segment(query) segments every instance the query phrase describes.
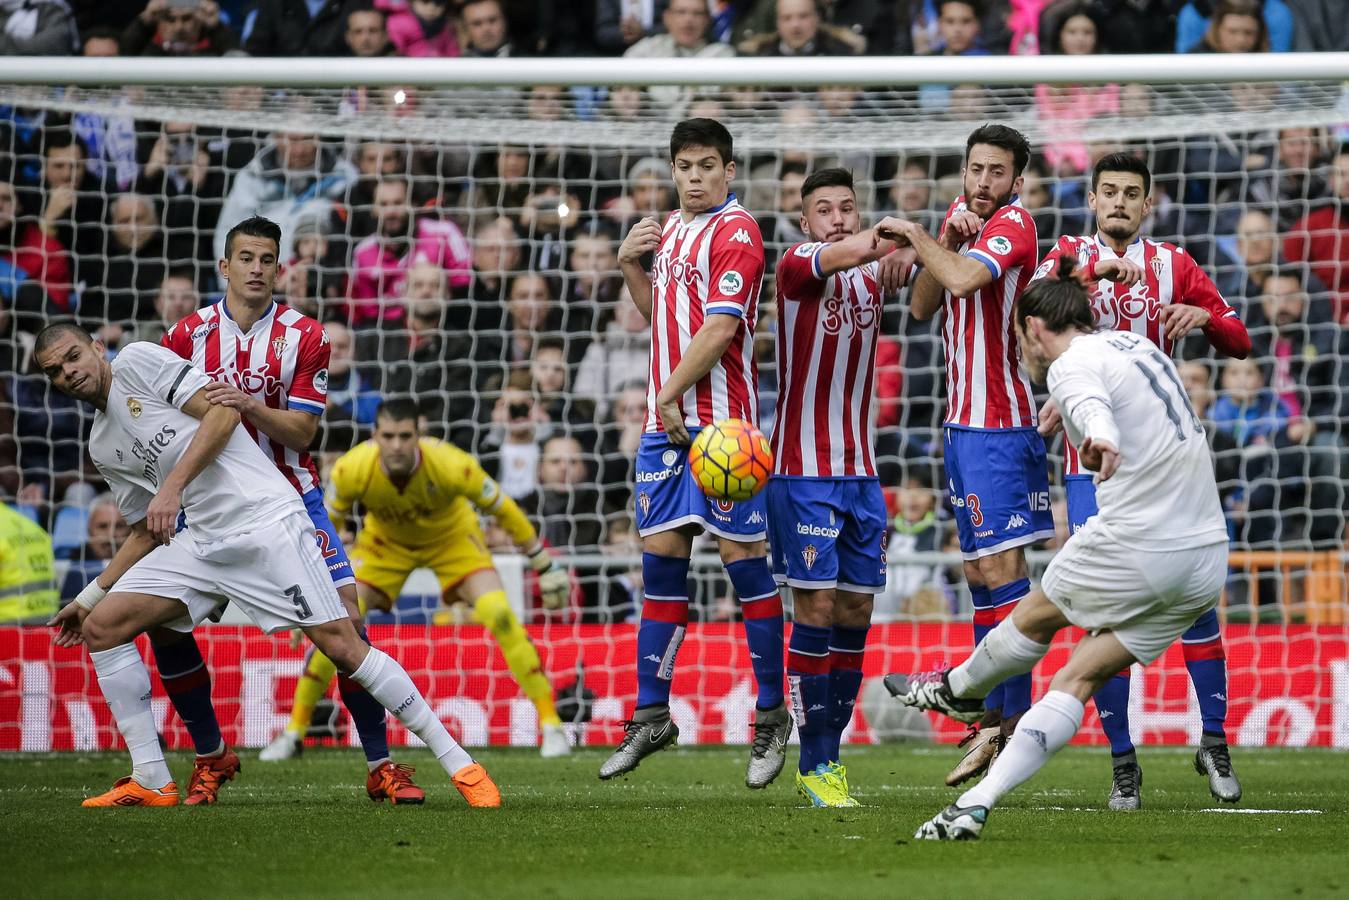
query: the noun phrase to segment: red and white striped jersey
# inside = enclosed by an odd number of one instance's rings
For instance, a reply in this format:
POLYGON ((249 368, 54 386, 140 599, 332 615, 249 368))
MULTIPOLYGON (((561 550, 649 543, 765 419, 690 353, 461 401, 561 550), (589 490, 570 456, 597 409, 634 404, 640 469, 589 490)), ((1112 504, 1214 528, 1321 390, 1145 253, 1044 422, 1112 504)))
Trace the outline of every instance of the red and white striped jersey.
MULTIPOLYGON (((961 254, 976 259, 989 269, 994 279, 971 298, 958 298, 945 291, 942 333, 946 367, 947 411, 944 424, 975 429, 1001 429, 1035 427, 1036 415, 1029 375, 1022 363, 1014 330, 1013 307, 1035 270, 1038 253, 1036 230, 1031 215, 1015 198, 991 215, 979 232, 958 249, 961 254)), ((949 208, 945 219, 967 208, 962 195, 949 208)))
POLYGON ((741 318, 740 327, 724 353, 707 374, 686 391, 679 402, 685 425, 692 430, 729 417, 757 423, 757 367, 753 352, 753 336, 765 264, 761 234, 756 221, 731 194, 723 205, 684 222, 677 210, 666 221, 652 272, 652 331, 646 433, 663 431, 656 409, 657 395, 708 315, 731 314, 741 318))
POLYGON ((827 477, 875 477, 874 450, 875 405, 874 369, 883 298, 877 284, 876 262, 828 275, 821 274, 818 256, 828 244, 813 241, 789 249, 776 268, 778 307, 777 353, 779 380, 773 440, 774 471, 776 475, 827 477))
MULTIPOLYGON (((262 400, 269 408, 299 409, 319 416, 326 407, 328 372, 330 350, 326 333, 317 321, 286 306, 275 303, 245 334, 228 313, 223 299, 180 320, 165 334, 161 344, 195 365, 213 379, 226 382, 262 400)), ((320 485, 317 469, 309 452, 292 450, 268 437, 245 419, 244 426, 301 496, 320 485)))
MULTIPOLYGON (((1203 329, 1213 347, 1225 355, 1245 356, 1251 349, 1249 336, 1237 312, 1224 299, 1210 278, 1184 250, 1170 243, 1137 238, 1127 247, 1123 257, 1142 266, 1145 280, 1128 287, 1103 279, 1097 281, 1091 292, 1092 312, 1098 326, 1105 329, 1133 332, 1144 336, 1170 357, 1173 350, 1172 341, 1166 337, 1161 312, 1164 307, 1175 303, 1199 307, 1211 313, 1210 324, 1203 329)), ((1033 280, 1045 277, 1056 271, 1061 257, 1072 256, 1083 269, 1100 261, 1121 257, 1096 234, 1061 237, 1036 270, 1033 280)), ((1065 475, 1087 474, 1081 467, 1076 448, 1065 439, 1065 475)))

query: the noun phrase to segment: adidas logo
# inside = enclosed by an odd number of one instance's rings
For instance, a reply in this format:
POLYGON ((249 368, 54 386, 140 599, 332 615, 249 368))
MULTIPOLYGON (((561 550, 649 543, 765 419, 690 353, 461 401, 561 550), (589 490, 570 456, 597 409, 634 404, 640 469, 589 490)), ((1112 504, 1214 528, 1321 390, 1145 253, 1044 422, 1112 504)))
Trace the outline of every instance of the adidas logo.
POLYGON ((1018 528, 1022 528, 1026 526, 1027 522, 1023 517, 1018 514, 1013 514, 1008 521, 1005 530, 1010 530, 1018 528))
POLYGON ((1026 735, 1035 740, 1042 750, 1047 750, 1047 739, 1044 731, 1033 729, 1022 729, 1026 735))
POLYGON ((731 242, 737 242, 745 244, 752 244, 753 242, 745 228, 739 228, 729 241, 731 242))

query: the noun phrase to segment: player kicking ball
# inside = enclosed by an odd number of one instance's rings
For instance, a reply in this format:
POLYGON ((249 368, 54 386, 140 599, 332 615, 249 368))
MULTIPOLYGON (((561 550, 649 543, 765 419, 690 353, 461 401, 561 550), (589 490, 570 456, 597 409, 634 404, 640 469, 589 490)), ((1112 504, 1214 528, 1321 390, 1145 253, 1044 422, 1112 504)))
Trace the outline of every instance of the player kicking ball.
POLYGON ((759 226, 729 190, 736 171, 730 132, 716 120, 697 118, 678 122, 670 137, 670 161, 680 207, 662 223, 648 217, 635 224, 618 250, 620 268, 635 305, 652 326, 647 417, 636 460, 636 523, 643 547, 644 599, 637 639, 637 702, 619 747, 600 767, 599 778, 608 779, 634 770, 646 756, 674 744, 679 732, 668 707, 676 658, 689 618, 688 574, 694 537, 705 530, 716 536, 722 561, 741 604, 747 641, 758 689, 746 785, 763 789, 780 774, 793 721, 784 703, 783 618, 780 596, 766 557, 765 503, 762 494, 743 502, 717 501, 701 493, 688 464, 690 434, 725 418, 757 423, 757 367, 753 350, 753 336, 765 263, 759 226), (648 275, 640 259, 654 251, 653 271, 648 275))
POLYGON ((500 792, 482 767, 451 737, 399 663, 361 640, 334 588, 303 502, 240 425, 239 412, 206 399, 210 378, 169 350, 145 342, 128 345, 110 365, 103 344, 72 324, 47 326, 36 338, 33 353, 42 371, 58 390, 97 408, 88 449, 134 532, 103 573, 113 589, 87 591, 53 618, 59 646, 86 643, 103 693, 132 758, 133 774, 117 781, 109 792, 83 801, 87 807, 172 806, 179 804, 178 790, 163 757, 151 707, 149 673, 133 643, 137 636, 160 626, 187 633, 225 599, 235 603, 267 634, 297 627, 428 746, 471 806, 500 806, 500 792), (180 511, 186 515, 187 527, 174 534, 180 511))
POLYGON ((1086 701, 1122 669, 1136 662, 1150 663, 1217 602, 1227 571, 1227 534, 1204 429, 1191 406, 1172 361, 1143 335, 1113 330, 1096 331, 1089 298, 1071 274, 1074 260, 1064 259, 1058 274, 1035 283, 1022 294, 1013 315, 1021 349, 1036 381, 1046 381, 1070 440, 1079 448, 1083 465, 1095 473, 1099 512, 1072 536, 1048 566, 1041 584, 978 644, 970 658, 955 668, 894 685, 907 706, 942 712, 964 722, 979 718, 987 691, 1011 675, 1027 672, 1047 653, 1055 633, 1072 624, 1087 632, 1052 681, 1048 692, 1027 711, 982 781, 917 830, 916 839, 967 840, 979 838, 990 811, 1004 795, 1033 776, 1080 729, 1086 701))
MULTIPOLYGON (((1098 326, 1141 334, 1171 357, 1174 343, 1199 328, 1212 347, 1222 355, 1245 359, 1252 342, 1236 311, 1222 297, 1214 283, 1188 254, 1173 244, 1140 238, 1141 225, 1150 210, 1151 173, 1145 162, 1125 152, 1103 156, 1094 166, 1088 203, 1096 215, 1097 233, 1079 237, 1063 236, 1038 267, 1036 279, 1057 271, 1061 257, 1076 259, 1082 266, 1079 275, 1091 292, 1092 309, 1098 326)), ((1241 787, 1231 763, 1225 731, 1228 692, 1225 656, 1217 610, 1208 610, 1181 637, 1185 665, 1195 690, 1203 728, 1194 768, 1207 777, 1210 793, 1217 799, 1234 803, 1241 798, 1241 787)), ((1141 808, 1142 772, 1137 760, 1129 726, 1129 673, 1127 669, 1108 681, 1093 700, 1112 751, 1112 785, 1108 806, 1118 811, 1141 808)), ((1095 486, 1091 473, 1083 471, 1074 446, 1065 445, 1064 478, 1070 532, 1078 532, 1097 511, 1095 486)), ((1041 433, 1048 436, 1058 429, 1058 413, 1051 400, 1041 411, 1041 433)))
MULTIPOLYGON (((885 589, 887 572, 885 552, 888 514, 875 469, 875 357, 882 310, 879 260, 896 250, 893 243, 878 239, 875 228, 863 231, 851 172, 828 167, 811 174, 802 185, 801 228, 811 240, 788 249, 777 266, 779 387, 773 442, 774 472, 766 490, 775 580, 791 587, 794 613, 786 666, 792 706, 800 740, 797 791, 815 807, 856 807, 841 759, 841 736, 851 719, 862 678, 862 664, 875 594, 885 589)), ((896 253, 892 265, 907 274, 916 253, 911 249, 896 253)), ((880 226, 898 227, 898 220, 887 219, 880 226)))
MULTIPOLYGON (((494 517, 528 556, 546 608, 562 607, 571 591, 570 575, 555 564, 523 513, 472 456, 452 445, 420 435, 416 401, 396 398, 383 401, 377 409, 373 437, 340 457, 331 469, 327 506, 332 522, 346 523, 358 503, 366 510, 362 528, 352 548, 351 557, 362 611, 390 609, 412 571, 425 566, 436 574, 444 603, 470 603, 474 620, 489 628, 516 680, 537 709, 542 733, 541 755, 548 758, 566 755, 571 749, 554 704, 554 695, 537 651, 510 606, 478 521, 479 512, 494 517)), ((325 694, 337 667, 318 649, 312 653, 297 687, 290 725, 268 746, 276 759, 297 753, 317 702, 325 694)))

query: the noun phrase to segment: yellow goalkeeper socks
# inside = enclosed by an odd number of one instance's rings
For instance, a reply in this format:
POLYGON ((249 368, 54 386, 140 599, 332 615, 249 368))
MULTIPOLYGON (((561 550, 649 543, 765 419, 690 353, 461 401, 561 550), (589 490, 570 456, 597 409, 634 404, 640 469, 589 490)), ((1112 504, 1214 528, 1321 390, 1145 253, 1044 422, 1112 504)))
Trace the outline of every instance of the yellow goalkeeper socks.
POLYGON ((561 724, 555 708, 552 686, 543 672, 539 654, 511 609, 505 591, 497 590, 483 594, 474 600, 473 619, 486 626, 493 635, 511 672, 524 693, 535 704, 541 726, 561 724))
POLYGON ((312 719, 316 705, 327 693, 331 682, 336 673, 336 666, 323 654, 311 646, 306 662, 305 670, 297 684, 290 721, 286 729, 293 734, 304 735, 312 719))

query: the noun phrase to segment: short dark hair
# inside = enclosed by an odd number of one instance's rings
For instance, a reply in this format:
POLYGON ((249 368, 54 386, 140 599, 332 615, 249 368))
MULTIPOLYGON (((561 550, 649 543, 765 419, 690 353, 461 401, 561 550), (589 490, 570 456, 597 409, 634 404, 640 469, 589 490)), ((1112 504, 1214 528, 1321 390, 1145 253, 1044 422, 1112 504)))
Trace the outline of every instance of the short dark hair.
POLYGON ((970 8, 974 14, 976 18, 982 18, 983 14, 983 10, 979 0, 937 0, 935 5, 939 16, 943 7, 949 3, 958 2, 970 8))
POLYGON ((534 355, 543 350, 556 350, 566 356, 566 342, 562 337, 556 336, 546 336, 538 339, 534 344, 534 355))
POLYGON ((38 332, 35 338, 32 353, 34 358, 44 351, 53 344, 63 335, 70 335, 76 338, 81 344, 88 345, 93 343, 93 339, 90 333, 84 328, 71 321, 59 321, 48 325, 38 332))
POLYGON ((814 191, 826 187, 843 187, 855 193, 854 179, 851 171, 841 167, 826 167, 818 170, 810 174, 802 184, 801 193, 803 204, 814 191))
POLYGON ((1017 301, 1014 314, 1017 327, 1024 330, 1027 317, 1033 316, 1042 319, 1051 332, 1060 333, 1074 327, 1092 331, 1096 327, 1086 289, 1072 276, 1077 260, 1069 255, 1059 258, 1057 270, 1046 277, 1033 281, 1017 301))
POLYGON ((680 152, 690 147, 711 147, 717 151, 724 165, 732 162, 733 150, 733 139, 727 128, 721 123, 713 119, 703 118, 693 118, 683 120, 676 124, 671 134, 670 143, 670 158, 672 162, 680 152))
POLYGON ((392 421, 417 421, 421 413, 420 406, 414 398, 406 396, 385 398, 377 407, 375 415, 376 420, 383 418, 392 421))
POLYGON ((1014 176, 1020 176, 1030 160, 1031 152, 1028 140, 1022 133, 1011 127, 994 123, 987 123, 972 131, 967 140, 965 157, 967 162, 974 145, 985 144, 1004 149, 1012 153, 1014 176))
POLYGON ((242 235, 271 239, 276 245, 279 256, 282 233, 280 226, 271 220, 264 217, 255 215, 236 224, 226 233, 225 248, 225 259, 231 257, 235 236, 242 235))
POLYGON ((1091 184, 1092 192, 1096 191, 1101 175, 1106 171, 1132 173, 1141 176, 1145 196, 1150 193, 1152 180, 1150 170, 1145 161, 1127 152, 1115 152, 1107 155, 1098 160, 1093 169, 1091 184))

